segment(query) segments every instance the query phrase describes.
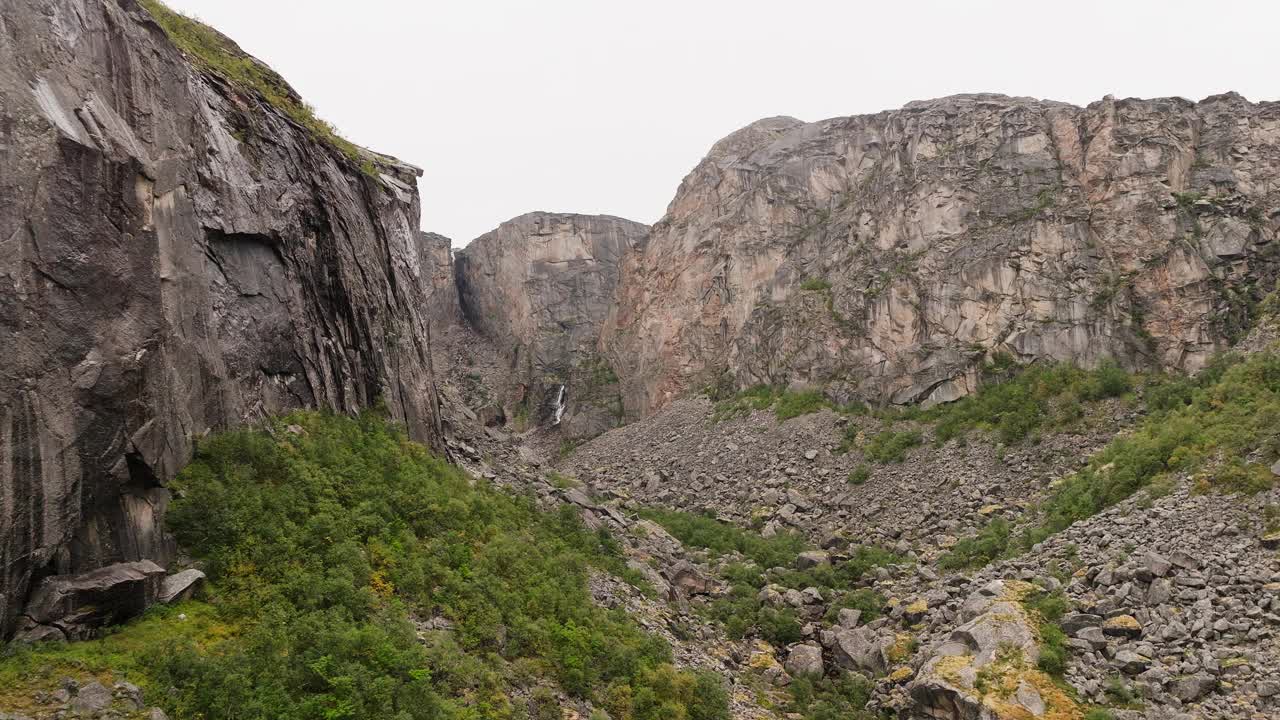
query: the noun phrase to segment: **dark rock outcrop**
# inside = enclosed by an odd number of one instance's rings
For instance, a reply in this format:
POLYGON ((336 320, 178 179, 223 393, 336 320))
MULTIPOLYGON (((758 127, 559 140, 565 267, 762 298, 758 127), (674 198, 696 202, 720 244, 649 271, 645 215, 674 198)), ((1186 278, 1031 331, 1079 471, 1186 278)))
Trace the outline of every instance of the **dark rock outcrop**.
POLYGON ((21 637, 28 640, 59 639, 83 639, 100 627, 121 622, 139 613, 157 600, 165 570, 149 559, 135 562, 119 563, 76 575, 47 577, 39 585, 29 599, 19 626, 21 637))
POLYGON ((440 269, 423 262, 414 167, 362 150, 358 161, 247 89, 186 58, 136 0, 26 0, 0 4, 0 264, 0 342, 6 350, 0 377, 0 638, 12 634, 33 586, 53 576, 75 576, 120 563, 168 563, 174 548, 160 527, 168 495, 164 485, 190 457, 196 440, 207 432, 298 407, 325 407, 349 413, 382 402, 416 439, 435 442, 439 426, 427 342, 428 289, 440 269))
POLYGON ((461 304, 468 322, 497 343, 510 370, 510 386, 502 391, 510 418, 525 415, 536 424, 557 424, 569 436, 591 436, 617 424, 622 415, 616 375, 597 351, 601 325, 612 304, 622 255, 643 246, 649 229, 645 225, 614 217, 535 212, 516 217, 477 239, 456 255, 456 272, 461 304))

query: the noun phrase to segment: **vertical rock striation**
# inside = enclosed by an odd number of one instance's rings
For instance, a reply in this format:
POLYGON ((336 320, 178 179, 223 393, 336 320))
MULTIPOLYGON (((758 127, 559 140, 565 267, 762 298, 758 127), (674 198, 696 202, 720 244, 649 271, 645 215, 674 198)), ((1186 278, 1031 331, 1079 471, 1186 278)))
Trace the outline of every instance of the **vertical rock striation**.
POLYGON ((1103 100, 1085 107, 997 95, 966 95, 910 104, 900 110, 807 123, 786 117, 761 120, 718 142, 686 179, 644 248, 624 260, 615 305, 603 328, 603 346, 621 378, 628 415, 646 414, 687 390, 713 382, 821 385, 837 395, 889 402, 948 401, 973 389, 980 363, 995 353, 1092 365, 1111 357, 1123 364, 1196 370, 1246 326, 1251 304, 1274 285, 1280 193, 1280 103, 1253 104, 1232 93, 1194 103, 1181 99, 1103 100))
POLYGON ((601 325, 611 308, 621 257, 644 244, 649 227, 616 217, 534 212, 512 219, 472 242, 457 255, 456 270, 461 306, 470 324, 497 343, 510 370, 511 386, 504 391, 504 401, 516 407, 508 416, 526 413, 536 423, 558 423, 569 436, 593 435, 617 424, 622 414, 616 376, 597 351, 601 325))
POLYGON ((37 584, 121 563, 149 560, 166 565, 174 549, 161 528, 169 480, 190 457, 196 440, 207 432, 296 407, 323 407, 350 413, 381 401, 415 438, 435 442, 439 427, 426 338, 431 274, 420 245, 416 168, 364 150, 356 160, 252 91, 185 57, 136 0, 28 0, 0 4, 0 209, 0 468, 0 638, 27 623, 22 607, 37 584))

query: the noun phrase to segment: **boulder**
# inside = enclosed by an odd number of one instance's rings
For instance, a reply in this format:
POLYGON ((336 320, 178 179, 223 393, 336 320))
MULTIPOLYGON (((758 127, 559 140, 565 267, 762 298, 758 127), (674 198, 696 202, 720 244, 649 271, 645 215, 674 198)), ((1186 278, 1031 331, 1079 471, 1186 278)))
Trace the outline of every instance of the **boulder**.
POLYGON ((1110 618, 1103 623, 1103 633, 1109 636, 1132 638, 1140 636, 1142 632, 1142 627, 1138 620, 1131 615, 1124 614, 1110 618))
POLYGON ((796 677, 821 677, 825 670, 821 648, 813 645, 803 644, 792 647, 783 666, 789 674, 796 677))
POLYGON ((71 709, 78 713, 86 715, 91 715, 107 709, 111 705, 113 697, 111 691, 100 683, 95 681, 80 687, 71 701, 71 709))
POLYGON ((708 594, 714 589, 714 582, 693 565, 685 560, 680 560, 664 572, 665 577, 673 590, 678 591, 686 596, 708 594))
POLYGON ((849 630, 840 630, 835 632, 835 643, 832 649, 835 662, 843 668, 875 674, 884 674, 890 666, 889 650, 893 647, 895 640, 891 634, 881 634, 864 626, 849 630))
POLYGON ((1174 680, 1169 689, 1170 693, 1175 697, 1184 702, 1193 702, 1212 692, 1218 685, 1218 679, 1207 673, 1199 673, 1184 677, 1174 680))
POLYGON ((812 550, 799 553, 796 560, 796 568, 802 570, 824 565, 830 564, 830 557, 827 552, 818 550, 812 550))
POLYGON ((204 573, 197 569, 189 569, 167 576, 162 580, 158 600, 162 603, 169 604, 188 599, 193 595, 195 591, 204 581, 206 577, 204 573))
POLYGON ((51 576, 43 580, 27 603, 26 616, 29 620, 19 639, 30 641, 47 635, 49 627, 55 627, 69 639, 82 639, 90 636, 95 628, 122 622, 140 613, 157 601, 165 570, 149 560, 127 563, 120 563, 76 575, 51 576))

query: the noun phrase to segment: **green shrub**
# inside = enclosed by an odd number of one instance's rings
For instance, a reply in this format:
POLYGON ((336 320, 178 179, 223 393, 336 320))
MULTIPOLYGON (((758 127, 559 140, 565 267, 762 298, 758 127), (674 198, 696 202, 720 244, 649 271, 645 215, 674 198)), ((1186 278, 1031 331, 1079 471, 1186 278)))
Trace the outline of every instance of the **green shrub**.
POLYGON ((816 412, 830 405, 821 392, 814 390, 807 390, 797 392, 785 391, 780 394, 775 405, 775 414, 780 421, 816 412))
POLYGON ((771 538, 765 538, 755 532, 701 514, 647 507, 639 512, 640 516, 657 523, 686 545, 707 549, 719 554, 739 553, 762 567, 789 566, 794 563, 797 555, 808 547, 803 538, 793 533, 780 533, 771 538))
POLYGON ((1010 524, 1002 518, 996 518, 986 525, 974 536, 960 540, 952 550, 938 560, 939 567, 945 569, 961 569, 981 567, 998 558, 1005 556, 1009 550, 1011 534, 1010 524))
POLYGON ((1066 635, 1057 624, 1069 607, 1069 601, 1061 590, 1051 592, 1040 591, 1023 599, 1023 603, 1037 627, 1039 646, 1038 668, 1052 677, 1059 678, 1064 674, 1069 651, 1066 635))
POLYGON ((761 384, 750 387, 727 399, 717 402, 714 408, 712 420, 718 422, 738 417, 746 417, 756 410, 761 410, 771 407, 781 391, 771 386, 761 384))
POLYGON ((829 291, 831 287, 831 283, 825 279, 817 278, 810 278, 803 281, 799 288, 804 291, 813 291, 822 292, 829 291))
POLYGON ((985 369, 989 382, 981 387, 978 392, 951 403, 937 405, 921 413, 921 418, 936 424, 936 440, 940 444, 976 429, 992 431, 1002 443, 1020 442, 1042 428, 1068 426, 1083 417, 1082 402, 1122 396, 1132 390, 1132 378, 1126 371, 1110 362, 1090 372, 1067 364, 1038 364, 1019 369, 1007 359, 988 365, 985 369))
POLYGON ((1189 392, 1182 383, 1157 393, 1160 409, 1151 413, 1134 433, 1117 438, 1092 458, 1086 468, 1065 480, 1042 506, 1042 523, 1024 533, 1022 544, 1025 549, 1080 519, 1088 518, 1172 473, 1201 473, 1204 488, 1238 492, 1254 492, 1272 486, 1274 479, 1264 472, 1263 464, 1243 465, 1238 459, 1259 451, 1272 460, 1280 453, 1275 428, 1280 426, 1280 357, 1269 351, 1244 358, 1218 358, 1194 382, 1189 392))
MULTIPOLYGON (((901 557, 880 548, 861 546, 850 548, 848 561, 801 570, 789 569, 798 553, 808 548, 791 537, 784 545, 759 546, 755 540, 743 539, 740 534, 747 532, 736 528, 725 531, 723 524, 697 516, 691 521, 686 513, 646 510, 640 513, 662 523, 674 535, 687 544, 723 552, 735 551, 755 559, 756 563, 736 563, 725 566, 720 575, 730 584, 728 592, 712 601, 706 611, 711 618, 721 624, 730 638, 740 639, 754 634, 775 644, 784 645, 800 640, 803 622, 790 607, 775 608, 762 605, 758 591, 770 582, 786 588, 820 587, 829 603, 829 615, 833 620, 840 607, 859 608, 867 621, 878 617, 884 605, 884 598, 870 590, 856 587, 865 575, 876 567, 903 562, 901 557), (767 576, 760 564, 772 567, 767 576)), ((764 542, 777 541, 777 536, 764 542)))
MULTIPOLYGON (((1280 358, 1273 349, 1245 357, 1217 356, 1196 378, 1155 378, 1145 388, 1148 414, 1133 433, 1117 437, 1091 459, 1086 467, 1064 480, 1038 508, 1034 520, 1013 543, 1006 523, 993 523, 973 537, 963 540, 939 563, 946 568, 975 567, 1020 550, 1026 550, 1073 523, 1089 517, 1145 489, 1151 489, 1153 498, 1169 491, 1175 478, 1181 474, 1195 476, 1199 490, 1254 493, 1274 487, 1275 479, 1268 467, 1280 451, 1280 366, 1280 358), (1242 458, 1261 456, 1258 462, 1244 462, 1242 458)), ((1088 383, 1074 383, 1083 397, 1099 397, 1126 387, 1112 370, 1094 375, 1088 383)))
POLYGON ((908 450, 922 444, 922 434, 918 431, 901 431, 887 430, 879 433, 871 438, 863 449, 864 456, 869 460, 880 463, 901 462, 905 459, 908 450))
POLYGON ((787 709, 791 713, 797 713, 806 720, 854 720, 870 717, 864 708, 871 696, 871 682, 860 674, 848 672, 832 678, 795 678, 788 687, 790 698, 787 709))
MULTIPOLYGON (((296 413, 270 423, 266 431, 236 430, 200 442, 194 461, 177 476, 169 520, 182 546, 204 563, 218 620, 198 636, 166 626, 161 640, 134 643, 122 651, 105 642, 75 646, 80 654, 102 653, 112 665, 132 669, 143 686, 171 690, 154 695, 175 718, 309 720, 313 718, 515 718, 525 714, 510 701, 510 667, 533 668, 573 696, 599 702, 627 695, 634 717, 665 717, 668 710, 695 716, 688 704, 700 680, 670 667, 670 649, 618 610, 606 610, 593 603, 585 582, 592 566, 619 574, 624 569, 617 543, 606 534, 586 530, 570 506, 552 513, 473 481, 371 413, 356 419, 320 413, 296 413), (435 615, 450 619, 455 629, 418 636, 411 618, 435 615), (643 710, 645 701, 663 697, 660 710, 643 710)), ((151 615, 120 633, 147 637, 158 616, 151 615)), ((726 717, 713 697, 704 717, 726 717)))
POLYGON ((860 485, 865 483, 871 476, 871 471, 868 465, 861 463, 854 470, 849 473, 848 482, 854 485, 860 485))

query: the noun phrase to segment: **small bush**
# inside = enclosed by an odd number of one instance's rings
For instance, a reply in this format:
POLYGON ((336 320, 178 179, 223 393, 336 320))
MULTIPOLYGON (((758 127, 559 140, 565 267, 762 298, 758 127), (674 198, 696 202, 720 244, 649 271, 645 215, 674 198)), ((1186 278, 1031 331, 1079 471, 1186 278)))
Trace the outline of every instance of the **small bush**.
POLYGON ((774 408, 777 418, 781 421, 816 412, 831 405, 820 392, 815 390, 804 390, 806 391, 795 392, 785 391, 779 397, 774 408))
POLYGON ((908 450, 922 444, 922 434, 918 431, 901 431, 887 430, 879 433, 871 438, 863 449, 864 456, 869 460, 880 463, 901 462, 905 459, 908 450))
POLYGON ((822 292, 830 290, 831 286, 830 282, 824 279, 818 278, 810 278, 803 281, 799 288, 804 291, 811 291, 822 292))
POLYGON ((793 533, 781 533, 771 538, 765 538, 756 533, 705 515, 664 509, 648 508, 638 512, 642 517, 656 522, 686 545, 707 549, 720 554, 736 552, 753 561, 762 567, 789 566, 794 563, 797 555, 808 547, 803 538, 793 533))
POLYGON ((814 389, 795 391, 763 385, 756 385, 729 398, 716 403, 711 420, 718 422, 734 418, 749 416, 753 411, 767 409, 772 407, 779 422, 819 411, 824 408, 835 408, 830 401, 825 398, 821 391, 814 389))
POLYGON ((920 418, 936 424, 936 440, 940 444, 976 429, 993 431, 1000 441, 1006 443, 1020 442, 1045 427, 1064 427, 1083 418, 1082 402, 1122 396, 1132 390, 1132 378, 1127 372, 1112 363, 1105 363, 1091 372, 1066 364, 1040 364, 1018 369, 1007 356, 998 356, 997 361, 985 367, 985 375, 991 381, 974 394, 951 403, 942 404, 921 412, 920 418))
POLYGON ((938 565, 944 569, 961 569, 981 567, 1007 554, 1010 546, 1011 529, 1007 521, 1001 518, 997 518, 985 526, 974 536, 960 540, 951 552, 939 558, 938 565))
POLYGON ((791 713, 796 713, 806 720, 842 720, 868 717, 865 708, 871 694, 871 682, 858 673, 844 673, 838 677, 817 679, 795 678, 789 687, 790 701, 787 710, 791 713))
POLYGON ((858 465, 854 470, 849 473, 848 482, 853 485, 860 485, 865 483, 871 476, 871 471, 868 465, 864 463, 858 465))

